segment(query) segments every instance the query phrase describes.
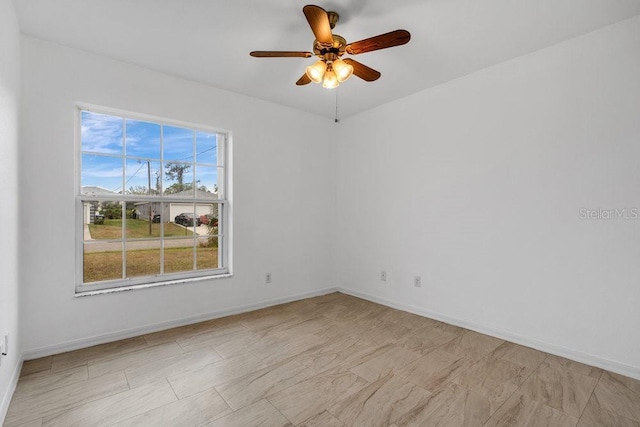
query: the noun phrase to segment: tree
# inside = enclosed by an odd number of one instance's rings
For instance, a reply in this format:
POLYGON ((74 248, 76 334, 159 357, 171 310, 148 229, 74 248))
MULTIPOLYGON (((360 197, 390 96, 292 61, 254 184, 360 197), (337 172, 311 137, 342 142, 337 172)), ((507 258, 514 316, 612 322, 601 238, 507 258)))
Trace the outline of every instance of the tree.
POLYGON ((147 187, 145 186, 135 185, 137 186, 132 186, 130 187, 128 192, 131 194, 138 195, 147 195, 148 193, 147 187))
POLYGON ((173 181, 177 181, 165 189, 165 194, 173 194, 188 190, 192 188, 192 183, 184 184, 184 174, 189 171, 191 165, 187 164, 180 163, 174 162, 168 162, 166 165, 165 175, 168 180, 173 181))
POLYGON ((174 162, 168 162, 166 165, 165 175, 167 179, 173 181, 177 181, 178 186, 182 186, 184 182, 184 174, 190 169, 191 165, 174 162))
POLYGON ((122 205, 118 202, 103 202, 102 204, 100 213, 106 217, 104 218, 111 219, 118 219, 122 218, 122 205))

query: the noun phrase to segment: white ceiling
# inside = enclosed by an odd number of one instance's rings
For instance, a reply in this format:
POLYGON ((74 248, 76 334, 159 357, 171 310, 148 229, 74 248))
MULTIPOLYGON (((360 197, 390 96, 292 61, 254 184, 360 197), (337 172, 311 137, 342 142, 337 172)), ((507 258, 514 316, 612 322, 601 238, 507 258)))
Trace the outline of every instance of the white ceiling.
MULTIPOLYGON (((315 59, 289 58, 251 58, 248 53, 253 50, 311 50, 314 37, 302 12, 302 7, 310 1, 280 0, 14 0, 22 30, 25 34, 140 65, 148 68, 332 118, 335 112, 336 92, 313 84, 297 88, 295 82, 315 59)), ((355 77, 338 87, 339 115, 343 118, 393 100, 640 14, 640 0, 398 0, 361 0, 339 1, 312 0, 321 7, 339 12, 341 18, 334 31, 351 42, 401 28, 409 30, 413 37, 407 45, 359 55, 355 59, 382 72, 382 77, 377 82, 367 83, 355 77)))

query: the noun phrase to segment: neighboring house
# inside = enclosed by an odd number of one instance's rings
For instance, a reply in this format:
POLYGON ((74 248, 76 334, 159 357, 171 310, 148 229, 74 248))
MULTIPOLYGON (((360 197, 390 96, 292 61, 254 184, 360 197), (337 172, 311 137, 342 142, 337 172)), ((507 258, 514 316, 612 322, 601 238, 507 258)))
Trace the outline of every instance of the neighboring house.
MULTIPOLYGON (((94 201, 90 202, 88 201, 83 204, 83 215, 85 224, 93 224, 95 220, 95 215, 99 212, 101 205, 100 201, 94 201)), ((120 194, 98 186, 83 186, 81 191, 83 195, 96 196, 114 196, 120 194)))
MULTIPOLYGON (((164 222, 174 222, 175 217, 182 213, 194 213, 194 203, 186 200, 183 202, 170 202, 164 204, 164 209, 161 208, 161 203, 157 202, 140 202, 135 204, 137 213, 140 219, 145 219, 152 218, 154 215, 161 214, 164 222)), ((195 216, 212 215, 218 219, 218 203, 212 203, 208 204, 200 202, 195 205, 195 216)), ((207 198, 215 200, 218 198, 218 194, 199 190, 196 190, 196 198, 207 198)), ((172 197, 179 197, 192 198, 193 194, 191 190, 187 191, 171 194, 172 197)))

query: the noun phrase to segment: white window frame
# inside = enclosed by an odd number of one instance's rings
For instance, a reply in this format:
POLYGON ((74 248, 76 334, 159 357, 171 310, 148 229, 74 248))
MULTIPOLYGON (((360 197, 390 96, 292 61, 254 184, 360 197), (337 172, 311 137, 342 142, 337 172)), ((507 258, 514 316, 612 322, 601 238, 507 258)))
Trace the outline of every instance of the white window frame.
MULTIPOLYGON (((76 263, 75 296, 82 296, 151 287, 228 277, 232 275, 232 254, 231 181, 231 155, 232 137, 230 131, 202 125, 84 103, 77 103, 75 107, 75 166, 76 232, 76 263), (180 127, 192 130, 218 134, 222 140, 223 145, 218 153, 218 166, 222 165, 222 176, 218 175, 218 192, 223 196, 213 200, 209 199, 162 196, 128 195, 124 193, 116 196, 95 196, 82 194, 82 160, 81 115, 83 111, 109 115, 163 125, 180 127), (218 237, 218 268, 172 273, 163 273, 162 256, 160 265, 161 273, 154 276, 135 277, 84 283, 84 203, 88 201, 123 201, 123 218, 125 218, 126 201, 148 201, 152 202, 177 203, 193 202, 195 207, 198 202, 218 204, 219 228, 218 237)), ((126 258, 126 235, 122 235, 123 263, 126 258)), ((164 162, 161 136, 160 165, 164 162)), ((128 157, 123 153, 122 157, 125 163, 128 157)), ((123 145, 126 134, 123 128, 123 145)), ((164 248, 164 237, 160 246, 164 248)), ((127 271, 123 270, 123 276, 127 271)))

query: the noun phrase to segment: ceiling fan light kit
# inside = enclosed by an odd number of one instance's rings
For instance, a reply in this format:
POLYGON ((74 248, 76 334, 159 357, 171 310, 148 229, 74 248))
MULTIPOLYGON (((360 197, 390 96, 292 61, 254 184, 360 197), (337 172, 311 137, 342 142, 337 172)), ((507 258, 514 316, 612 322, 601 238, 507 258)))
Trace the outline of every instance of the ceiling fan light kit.
POLYGON ((303 12, 316 38, 313 44, 313 52, 281 51, 254 51, 249 54, 254 57, 297 57, 308 58, 316 55, 319 60, 306 68, 305 73, 295 84, 300 86, 312 83, 322 84, 323 88, 334 88, 348 79, 354 74, 365 81, 370 82, 377 80, 381 75, 379 72, 350 58, 340 59, 345 53, 355 55, 405 44, 409 42, 411 36, 407 30, 397 30, 348 44, 342 36, 331 33, 339 19, 339 15, 335 12, 328 12, 319 6, 308 5, 303 8, 303 12))

